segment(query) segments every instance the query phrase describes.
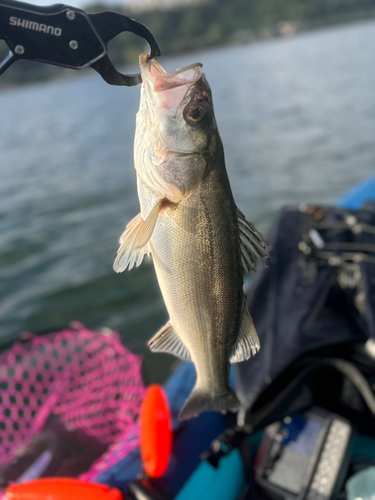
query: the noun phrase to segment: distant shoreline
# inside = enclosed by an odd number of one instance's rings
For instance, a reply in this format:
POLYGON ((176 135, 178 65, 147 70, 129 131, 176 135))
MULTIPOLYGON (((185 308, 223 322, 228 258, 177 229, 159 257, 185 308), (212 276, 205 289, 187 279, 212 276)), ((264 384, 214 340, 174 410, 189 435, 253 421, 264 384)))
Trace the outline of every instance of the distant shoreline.
MULTIPOLYGON (((239 29, 234 31, 222 41, 218 39, 213 43, 206 43, 199 46, 190 43, 186 46, 163 42, 163 38, 154 31, 153 32, 160 45, 163 56, 175 56, 201 50, 208 50, 226 47, 253 44, 269 40, 283 39, 318 30, 358 23, 373 22, 375 18, 375 7, 365 12, 361 11, 348 14, 333 15, 320 19, 300 22, 286 21, 280 21, 272 27, 263 26, 256 35, 251 29, 239 29)), ((18 61, 0 77, 0 91, 7 91, 21 87, 51 81, 81 77, 88 73, 81 71, 70 70, 70 74, 65 68, 28 61, 18 61)), ((143 52, 138 39, 132 45, 125 47, 123 43, 117 42, 114 46, 112 43, 109 50, 111 59, 115 64, 117 68, 123 68, 132 62, 134 66, 136 54, 143 52), (138 44, 138 52, 136 48, 138 44)), ((137 19, 149 26, 153 30, 151 19, 152 12, 148 11, 139 15, 137 19), (144 21, 143 17, 151 18, 144 21)), ((0 61, 4 58, 6 54, 5 41, 0 47, 0 61)), ((96 12, 104 9, 104 7, 90 7, 87 11, 96 12)))

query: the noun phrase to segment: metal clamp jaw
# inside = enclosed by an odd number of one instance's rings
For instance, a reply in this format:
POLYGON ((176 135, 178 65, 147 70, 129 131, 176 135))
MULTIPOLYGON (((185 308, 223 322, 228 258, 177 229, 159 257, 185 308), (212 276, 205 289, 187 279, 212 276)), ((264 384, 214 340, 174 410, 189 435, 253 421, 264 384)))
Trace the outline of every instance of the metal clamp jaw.
POLYGON ((73 69, 81 69, 90 66, 98 72, 108 84, 131 86, 141 83, 141 74, 131 75, 125 75, 117 71, 108 57, 107 48, 108 42, 123 31, 129 31, 145 39, 150 47, 150 59, 160 55, 160 50, 156 41, 148 28, 135 20, 114 12, 109 11, 93 14, 87 14, 82 10, 62 4, 58 4, 47 7, 40 7, 21 2, 10 0, 0 0, 0 39, 4 39, 10 50, 9 54, 0 65, 0 76, 12 64, 19 59, 24 59, 46 63, 73 69))

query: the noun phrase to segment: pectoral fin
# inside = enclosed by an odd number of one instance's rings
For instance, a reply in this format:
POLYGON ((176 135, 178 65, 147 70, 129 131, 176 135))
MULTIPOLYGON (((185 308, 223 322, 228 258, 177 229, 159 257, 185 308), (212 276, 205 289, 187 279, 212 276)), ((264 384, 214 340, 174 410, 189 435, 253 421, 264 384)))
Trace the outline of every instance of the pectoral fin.
POLYGON ((258 260, 262 260, 264 263, 264 258, 268 256, 268 252, 266 251, 267 243, 261 234, 251 223, 247 221, 243 213, 237 208, 237 220, 240 233, 241 251, 241 256, 243 271, 245 273, 255 269, 255 265, 258 260))
POLYGON ((160 200, 155 206, 149 214, 147 218, 141 226, 140 226, 133 244, 133 250, 139 249, 145 246, 148 242, 151 237, 153 232, 160 212, 163 206, 163 200, 160 200))
POLYGON ((145 222, 139 213, 128 225, 126 229, 120 238, 120 246, 117 257, 114 263, 114 270, 117 272, 123 272, 128 266, 131 270, 134 265, 139 266, 143 259, 144 255, 150 253, 149 242, 153 232, 161 209, 163 205, 163 200, 160 200, 155 206, 149 214, 145 222))
POLYGON ((242 320, 239 335, 234 346, 230 360, 231 363, 241 362, 247 360, 253 355, 260 349, 260 345, 258 336, 256 332, 254 324, 249 312, 248 312, 245 301, 243 307, 242 320))
POLYGON ((191 361, 191 357, 188 350, 174 329, 169 321, 148 343, 150 349, 154 352, 165 352, 173 355, 187 361, 191 361))

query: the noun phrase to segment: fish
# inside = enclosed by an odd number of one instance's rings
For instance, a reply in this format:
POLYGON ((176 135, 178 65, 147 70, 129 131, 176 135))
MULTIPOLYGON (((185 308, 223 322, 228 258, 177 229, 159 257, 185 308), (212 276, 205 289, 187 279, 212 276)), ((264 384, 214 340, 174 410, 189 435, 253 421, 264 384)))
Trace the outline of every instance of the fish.
POLYGON ((169 353, 183 360, 193 361, 196 371, 195 387, 180 412, 180 420, 192 418, 204 411, 238 411, 240 403, 229 382, 230 363, 244 362, 260 349, 259 341, 253 321, 247 309, 243 286, 243 275, 254 269, 256 262, 267 257, 267 242, 237 207, 233 197, 226 169, 223 147, 215 118, 211 91, 200 62, 169 73, 155 60, 150 61, 144 53, 140 58, 142 80, 140 106, 136 118, 134 156, 140 212, 127 226, 120 239, 120 245, 114 267, 116 273, 140 265, 145 255, 151 255, 161 291, 170 319, 147 344, 152 351, 169 353))

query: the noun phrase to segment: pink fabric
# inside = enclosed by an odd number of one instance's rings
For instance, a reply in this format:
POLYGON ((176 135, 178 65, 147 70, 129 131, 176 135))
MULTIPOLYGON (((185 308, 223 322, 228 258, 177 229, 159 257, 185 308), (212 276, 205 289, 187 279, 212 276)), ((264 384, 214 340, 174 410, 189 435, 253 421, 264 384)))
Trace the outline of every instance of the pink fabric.
POLYGON ((137 427, 135 423, 145 391, 140 372, 141 359, 121 345, 118 333, 113 332, 109 335, 91 331, 78 323, 74 323, 73 328, 43 336, 29 335, 29 341, 15 343, 11 350, 0 355, 0 465, 14 458, 18 448, 29 445, 34 435, 40 432, 50 414, 58 415, 64 424, 71 429, 80 429, 109 445, 107 452, 84 476, 85 479, 92 479, 130 452, 138 443, 137 427))

